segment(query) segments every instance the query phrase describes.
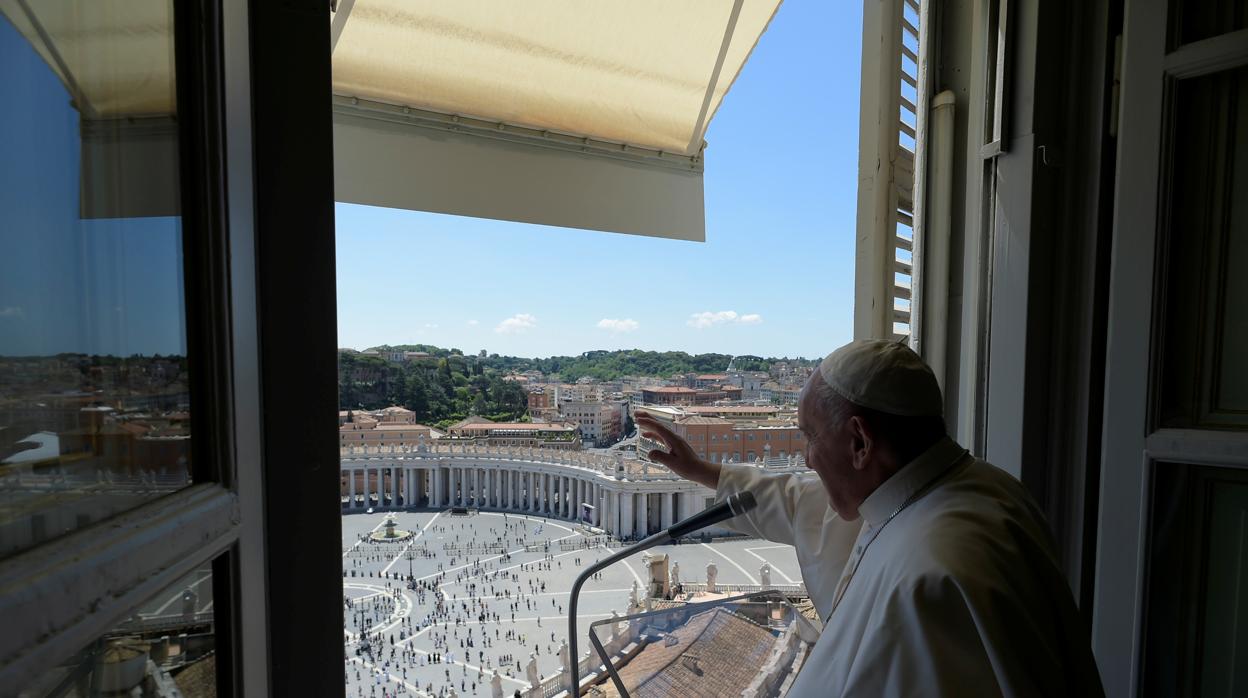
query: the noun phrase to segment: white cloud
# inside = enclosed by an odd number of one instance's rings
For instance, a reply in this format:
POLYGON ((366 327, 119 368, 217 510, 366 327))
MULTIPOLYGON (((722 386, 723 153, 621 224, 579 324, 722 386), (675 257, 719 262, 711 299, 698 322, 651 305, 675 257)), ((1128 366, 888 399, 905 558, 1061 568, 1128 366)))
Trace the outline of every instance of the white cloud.
POLYGON ((760 324, 763 320, 762 315, 754 313, 741 315, 731 310, 723 311, 707 311, 691 314, 687 322, 689 326, 699 329, 703 329, 724 324, 740 324, 753 325, 760 324))
POLYGON ((601 329, 609 330, 614 333, 625 333, 634 331, 639 328, 639 323, 632 319, 620 319, 604 318, 599 321, 596 326, 601 329))
POLYGON ((760 324, 763 320, 762 315, 754 313, 741 315, 731 310, 723 311, 707 311, 691 314, 687 324, 692 327, 699 329, 704 329, 715 326, 727 324, 740 324, 753 325, 760 324))
POLYGON ((424 327, 428 329, 436 329, 440 326, 439 325, 435 323, 426 323, 425 322, 424 327))
POLYGON ((689 326, 701 329, 733 321, 738 317, 736 311, 722 311, 716 312, 706 311, 692 314, 687 322, 689 326))
POLYGON ((479 325, 479 321, 475 319, 469 319, 466 324, 469 326, 475 326, 479 325))
POLYGON ((537 326, 537 320, 535 316, 525 313, 521 313, 506 319, 499 323, 495 328, 495 332, 507 334, 514 333, 520 333, 537 326))
POLYGON ((22 317, 24 313, 22 307, 9 306, 8 307, 0 308, 0 317, 22 317))

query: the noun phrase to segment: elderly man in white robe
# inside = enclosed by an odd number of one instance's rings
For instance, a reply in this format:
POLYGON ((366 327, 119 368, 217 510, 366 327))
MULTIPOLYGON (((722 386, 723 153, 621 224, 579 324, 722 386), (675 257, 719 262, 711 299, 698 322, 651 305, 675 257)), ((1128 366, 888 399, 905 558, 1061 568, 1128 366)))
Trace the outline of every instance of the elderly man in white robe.
POLYGON ((643 435, 667 446, 649 455, 681 476, 716 490, 719 501, 738 491, 752 490, 760 505, 728 525, 744 533, 795 546, 803 578, 825 628, 788 695, 792 697, 957 695, 1060 696, 1104 695, 1085 628, 1055 557, 1051 535, 1037 506, 1016 478, 970 454, 947 436, 939 387, 931 370, 906 345, 882 340, 856 341, 829 354, 804 387, 797 416, 806 444, 806 464, 818 475, 771 474, 748 464, 716 464, 699 458, 686 442, 654 418, 639 412, 635 419, 643 435))

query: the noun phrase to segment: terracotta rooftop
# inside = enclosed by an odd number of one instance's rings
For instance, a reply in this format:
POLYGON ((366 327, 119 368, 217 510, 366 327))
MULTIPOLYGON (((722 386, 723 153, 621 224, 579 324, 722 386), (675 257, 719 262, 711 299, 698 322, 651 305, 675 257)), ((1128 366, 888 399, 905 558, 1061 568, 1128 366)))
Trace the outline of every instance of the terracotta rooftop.
POLYGON ((733 423, 729 420, 717 417, 693 415, 679 418, 676 421, 677 424, 686 425, 728 425, 733 423))
MULTIPOLYGON (((771 631, 722 607, 717 607, 693 616, 682 626, 669 633, 665 639, 649 643, 619 670, 620 677, 636 698, 665 698, 669 696, 719 698, 725 696, 739 696, 756 677, 758 670, 778 640, 771 631)), ((619 696, 612 682, 599 686, 607 696, 619 696)))
POLYGON ((700 415, 727 413, 742 414, 775 414, 779 412, 779 408, 775 406, 741 405, 725 405, 721 406, 693 406, 684 408, 686 412, 693 414, 702 414, 700 415))
POLYGON ((571 430, 577 428, 573 425, 558 423, 532 422, 507 423, 478 422, 467 424, 460 423, 450 427, 451 431, 464 429, 476 431, 481 430, 538 430, 542 431, 557 430, 571 430))
POLYGON ((675 394, 682 394, 687 393, 692 394, 698 392, 691 388, 670 386, 663 386, 661 387, 649 387, 641 389, 644 391, 675 394))

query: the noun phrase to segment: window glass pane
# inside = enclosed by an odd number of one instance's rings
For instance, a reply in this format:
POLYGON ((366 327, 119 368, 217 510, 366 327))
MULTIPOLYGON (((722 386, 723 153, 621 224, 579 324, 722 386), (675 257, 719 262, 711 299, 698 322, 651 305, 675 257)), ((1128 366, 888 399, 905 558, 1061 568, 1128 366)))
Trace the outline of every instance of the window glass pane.
POLYGON ((1161 385, 1159 417, 1162 427, 1248 429, 1248 365, 1242 360, 1248 351, 1248 277, 1239 271, 1248 263, 1248 137, 1248 68, 1240 68, 1178 82, 1175 92, 1171 171, 1167 183, 1167 227, 1160 258, 1165 279, 1166 304, 1161 326, 1161 385))
POLYGON ((0 558, 187 485, 190 477, 190 440, 174 70, 172 0, 135 0, 121 3, 60 0, 45 2, 0 2, 0 198, 0 472, 0 558))
POLYGON ((1246 21, 1248 1, 1244 0, 1176 0, 1176 6, 1171 16, 1177 19, 1176 35, 1172 41, 1175 46, 1210 38, 1244 28, 1248 25, 1246 21))
POLYGON ((24 698, 74 698, 90 696, 178 696, 196 698, 216 695, 216 675, 214 605, 211 563, 205 563, 143 604, 114 628, 16 694, 24 698))

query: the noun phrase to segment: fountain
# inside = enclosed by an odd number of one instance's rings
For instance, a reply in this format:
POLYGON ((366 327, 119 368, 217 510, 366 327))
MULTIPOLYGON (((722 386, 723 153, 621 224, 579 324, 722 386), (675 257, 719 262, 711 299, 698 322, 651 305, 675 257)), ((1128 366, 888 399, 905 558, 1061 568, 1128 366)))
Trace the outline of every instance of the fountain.
POLYGON ((397 542, 405 540, 413 536, 413 532, 397 528, 393 514, 388 514, 383 526, 383 530, 371 532, 368 537, 375 542, 397 542))

